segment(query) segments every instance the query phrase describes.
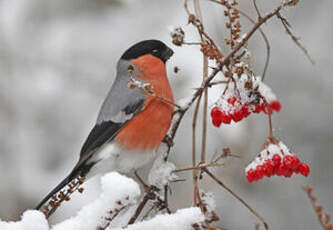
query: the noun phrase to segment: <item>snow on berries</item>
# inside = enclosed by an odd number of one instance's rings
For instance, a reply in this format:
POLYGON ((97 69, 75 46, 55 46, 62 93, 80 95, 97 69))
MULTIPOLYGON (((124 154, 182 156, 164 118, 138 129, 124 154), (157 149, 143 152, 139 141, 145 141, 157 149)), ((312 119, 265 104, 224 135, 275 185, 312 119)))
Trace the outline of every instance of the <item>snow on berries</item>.
POLYGON ((279 141, 274 138, 270 138, 265 144, 263 149, 253 161, 245 168, 245 172, 247 179, 250 183, 257 181, 265 177, 278 176, 283 176, 287 178, 291 177, 294 173, 297 174, 301 174, 306 177, 309 175, 310 171, 308 164, 301 162, 299 158, 287 148, 285 144, 279 141))
POLYGON ((231 121, 238 122, 247 117, 252 113, 258 113, 263 112, 270 115, 274 111, 279 112, 281 108, 281 104, 277 99, 271 88, 262 82, 260 77, 250 77, 244 73, 239 77, 235 74, 234 78, 235 80, 234 84, 230 84, 226 90, 215 104, 211 111, 212 122, 214 126, 218 127, 222 124, 230 124, 231 121))

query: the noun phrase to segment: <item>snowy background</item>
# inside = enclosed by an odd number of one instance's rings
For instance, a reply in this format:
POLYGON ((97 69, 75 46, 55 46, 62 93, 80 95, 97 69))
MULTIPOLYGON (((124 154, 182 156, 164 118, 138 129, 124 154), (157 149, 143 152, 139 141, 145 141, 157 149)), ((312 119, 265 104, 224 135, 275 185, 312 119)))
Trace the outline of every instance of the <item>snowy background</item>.
MULTIPOLYGON (((191 26, 186 26, 187 19, 183 7, 183 2, 178 0, 161 1, 153 0, 132 1, 128 0, 0 0, 0 220, 17 220, 24 210, 34 207, 72 168, 76 162, 81 145, 94 124, 99 108, 113 80, 117 60, 131 44, 144 39, 157 38, 166 42, 175 52, 167 67, 176 99, 184 98, 199 84, 201 76, 201 55, 195 47, 176 48, 170 42, 168 27, 181 25, 187 33, 186 41, 198 41, 191 26), (180 72, 176 74, 172 71, 174 66, 179 66, 180 72)), ((332 116, 333 82, 330 67, 333 61, 332 47, 333 33, 330 23, 333 19, 331 12, 333 2, 329 0, 301 1, 298 7, 285 12, 293 27, 296 34, 302 37, 302 41, 316 60, 316 66, 311 66, 306 58, 285 33, 279 21, 274 19, 262 27, 269 37, 272 48, 271 62, 267 75, 267 82, 273 89, 282 103, 282 111, 272 118, 277 136, 304 160, 308 162, 312 170, 308 179, 297 175, 290 180, 276 178, 253 184, 247 183, 243 171, 248 162, 254 157, 268 134, 267 119, 262 115, 253 115, 238 125, 217 129, 209 123, 208 144, 209 156, 228 146, 243 158, 228 160, 225 166, 215 171, 220 177, 264 216, 273 229, 318 229, 319 225, 308 200, 300 186, 307 184, 313 184, 320 201, 329 212, 333 214, 333 166, 333 137, 332 116)), ((240 203, 207 179, 201 187, 215 194, 222 226, 232 229, 249 229, 258 221, 240 203)), ((56 223, 76 213, 82 206, 96 199, 101 191, 98 177, 87 183, 84 195, 73 196, 73 201, 64 205, 51 219, 51 223, 56 223)), ((190 166, 190 143, 190 135, 191 114, 189 113, 180 127, 171 159, 178 167, 190 166)), ((207 29, 216 41, 222 41, 227 33, 223 28, 223 11, 219 6, 203 1, 202 9, 207 29)), ((187 196, 192 190, 190 173, 181 173, 180 177, 189 179, 185 182, 172 185, 173 192, 170 200, 172 209, 191 206, 191 197, 187 196)), ((260 75, 265 59, 265 47, 258 33, 250 43, 254 68, 260 75)), ((279 0, 271 0, 259 5, 263 13, 279 4, 279 0)), ((241 1, 241 8, 255 16, 251 1, 241 1)), ((211 105, 221 89, 211 89, 211 105)))

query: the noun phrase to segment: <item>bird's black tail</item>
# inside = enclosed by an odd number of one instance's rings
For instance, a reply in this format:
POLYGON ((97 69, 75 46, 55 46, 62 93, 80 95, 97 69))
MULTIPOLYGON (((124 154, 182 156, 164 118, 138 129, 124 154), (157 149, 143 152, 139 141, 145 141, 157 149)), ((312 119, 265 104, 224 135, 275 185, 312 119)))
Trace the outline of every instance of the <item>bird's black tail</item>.
POLYGON ((72 172, 51 191, 38 205, 36 208, 36 210, 39 210, 51 197, 57 193, 68 184, 77 176, 72 172))

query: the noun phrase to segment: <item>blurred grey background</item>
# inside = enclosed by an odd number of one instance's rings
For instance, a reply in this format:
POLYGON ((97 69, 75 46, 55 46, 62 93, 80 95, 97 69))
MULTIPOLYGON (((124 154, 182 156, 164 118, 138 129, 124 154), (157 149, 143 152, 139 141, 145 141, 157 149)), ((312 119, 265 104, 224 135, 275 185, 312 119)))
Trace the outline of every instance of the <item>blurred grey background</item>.
MULTIPOLYGON (((168 70, 176 100, 189 95, 194 87, 199 86, 202 71, 201 67, 202 59, 197 47, 174 47, 169 36, 168 26, 182 26, 186 32, 186 41, 198 41, 196 31, 190 26, 186 26, 187 18, 181 0, 144 0, 138 1, 120 0, 0 0, 0 218, 4 220, 17 220, 23 211, 36 205, 72 168, 78 158, 80 147, 94 123, 100 106, 114 78, 116 62, 125 49, 139 40, 157 38, 164 41, 176 51, 168 66, 168 70), (176 74, 172 71, 174 66, 179 66, 180 72, 176 74)), ((309 177, 295 176, 291 179, 274 178, 253 184, 247 183, 242 170, 254 157, 268 134, 267 118, 262 115, 253 115, 239 124, 217 129, 209 123, 208 142, 209 158, 224 147, 231 147, 232 151, 243 157, 227 160, 225 166, 215 171, 220 178, 264 216, 273 229, 320 229, 310 203, 300 186, 312 184, 319 199, 329 213, 333 213, 333 168, 332 89, 333 85, 331 65, 333 61, 332 48, 333 36, 332 25, 333 17, 332 13, 333 1, 329 0, 312 1, 301 1, 298 7, 289 9, 283 13, 292 23, 295 34, 301 36, 302 41, 316 61, 316 65, 312 66, 287 35, 278 20, 274 19, 264 25, 263 29, 269 37, 272 48, 271 62, 266 78, 282 103, 282 111, 273 117, 276 136, 280 139, 310 165, 312 171, 309 177)), ((207 178, 201 187, 214 192, 222 225, 229 229, 252 229, 257 220, 237 201, 207 178)), ((179 130, 171 159, 179 168, 191 165, 190 139, 192 111, 189 112, 179 130)), ((202 9, 206 28, 215 40, 221 44, 225 36, 223 11, 221 7, 203 0, 202 9)), ((62 207, 50 220, 54 223, 72 215, 84 204, 98 196, 99 182, 97 177, 87 183, 85 193, 62 207)), ((191 206, 191 179, 172 185, 171 208, 191 206)), ((261 74, 265 58, 265 46, 260 35, 256 34, 249 44, 252 54, 253 67, 257 74, 261 74)), ((257 1, 263 14, 278 4, 278 0, 257 1)), ((251 0, 241 1, 241 9, 256 17, 251 0)), ((219 96, 222 88, 216 87, 210 91, 210 105, 219 96)), ((191 178, 190 173, 181 173, 180 178, 191 178)), ((243 27, 248 29, 250 24, 243 19, 243 27)))

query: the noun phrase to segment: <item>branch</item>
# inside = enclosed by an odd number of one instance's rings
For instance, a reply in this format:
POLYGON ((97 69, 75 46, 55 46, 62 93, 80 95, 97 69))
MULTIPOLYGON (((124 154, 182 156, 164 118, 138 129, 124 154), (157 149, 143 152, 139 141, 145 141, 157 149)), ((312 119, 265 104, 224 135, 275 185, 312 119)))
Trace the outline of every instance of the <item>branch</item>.
MULTIPOLYGON (((263 72, 262 75, 262 81, 264 81, 264 80, 267 70, 269 64, 270 54, 270 45, 267 37, 261 28, 259 27, 258 29, 264 40, 266 47, 266 59, 263 72)), ((256 24, 256 21, 254 20, 247 14, 241 10, 239 9, 237 9, 240 14, 250 21, 252 24, 256 24)), ((214 3, 218 4, 222 6, 224 6, 220 1, 214 0, 208 0, 214 3)), ((235 7, 231 6, 234 9, 236 9, 235 7)), ((261 18, 261 16, 258 17, 261 18)))
POLYGON ((260 12, 256 3, 256 0, 253 0, 253 2, 257 15, 259 19, 262 18, 260 12))
POLYGON ((317 218, 321 226, 324 230, 333 230, 333 224, 331 224, 329 223, 330 219, 330 215, 327 213, 323 214, 322 211, 323 207, 320 205, 318 205, 316 204, 317 198, 316 196, 312 194, 313 188, 310 186, 304 186, 303 188, 306 193, 307 194, 309 199, 311 202, 313 209, 316 213, 317 218))
POLYGON ((262 216, 257 213, 253 208, 240 197, 235 193, 221 181, 213 174, 206 168, 201 169, 208 174, 214 181, 226 190, 233 196, 242 203, 245 207, 249 209, 249 211, 255 215, 263 224, 266 230, 268 229, 268 225, 262 216))
POLYGON ((310 55, 306 48, 300 43, 300 39, 295 36, 292 32, 290 28, 291 28, 291 26, 289 22, 288 22, 286 18, 284 18, 278 11, 277 16, 279 18, 287 33, 298 47, 300 48, 311 63, 313 66, 315 63, 315 62, 313 58, 310 55))
MULTIPOLYGON (((216 69, 215 67, 208 77, 202 82, 201 87, 197 88, 197 89, 187 104, 175 113, 179 115, 174 120, 173 124, 168 134, 173 140, 175 136, 181 121, 187 111, 203 92, 205 87, 209 87, 210 83, 215 76, 221 71, 222 67, 230 63, 230 60, 234 54, 240 50, 249 39, 255 32, 257 30, 268 20, 274 16, 287 6, 294 5, 295 0, 291 0, 283 3, 277 7, 271 12, 267 14, 256 23, 253 27, 246 35, 238 45, 221 61, 218 65, 216 69)), ((171 149, 169 144, 166 153, 166 160, 171 149)), ((190 15, 187 4, 187 0, 185 0, 184 4, 185 8, 190 15)))
MULTIPOLYGON (((201 94, 198 99, 195 107, 193 116, 192 125, 192 166, 195 167, 196 163, 196 125, 198 113, 202 96, 202 94, 201 94)), ((193 202, 196 206, 197 202, 198 187, 197 180, 197 171, 193 170, 195 171, 192 171, 193 183, 193 202)))
POLYGON ((193 170, 199 170, 203 168, 212 167, 217 167, 225 165, 222 163, 218 163, 215 161, 212 162, 208 163, 199 165, 197 166, 188 167, 174 170, 173 172, 172 170, 172 173, 176 173, 181 172, 193 170))

